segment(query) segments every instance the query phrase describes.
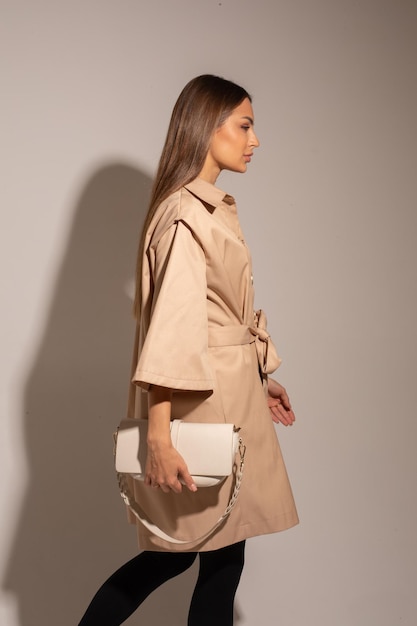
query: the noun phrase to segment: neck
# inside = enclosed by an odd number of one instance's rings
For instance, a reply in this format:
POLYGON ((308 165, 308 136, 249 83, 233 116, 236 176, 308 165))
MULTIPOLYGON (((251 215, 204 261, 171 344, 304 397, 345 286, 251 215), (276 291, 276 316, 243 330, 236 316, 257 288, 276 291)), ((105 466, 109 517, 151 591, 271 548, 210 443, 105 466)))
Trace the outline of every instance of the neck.
POLYGON ((215 166, 206 162, 198 176, 202 179, 214 185, 219 175, 221 170, 217 165, 215 166))

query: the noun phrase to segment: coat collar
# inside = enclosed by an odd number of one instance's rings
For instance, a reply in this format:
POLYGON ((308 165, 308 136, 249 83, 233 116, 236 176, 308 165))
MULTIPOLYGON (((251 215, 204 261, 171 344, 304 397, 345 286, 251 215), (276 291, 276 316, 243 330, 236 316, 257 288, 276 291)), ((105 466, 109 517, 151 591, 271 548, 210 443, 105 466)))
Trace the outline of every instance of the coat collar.
POLYGON ((235 201, 233 197, 216 187, 212 184, 198 177, 184 187, 204 202, 214 207, 216 207, 223 203, 230 206, 235 204, 235 201))

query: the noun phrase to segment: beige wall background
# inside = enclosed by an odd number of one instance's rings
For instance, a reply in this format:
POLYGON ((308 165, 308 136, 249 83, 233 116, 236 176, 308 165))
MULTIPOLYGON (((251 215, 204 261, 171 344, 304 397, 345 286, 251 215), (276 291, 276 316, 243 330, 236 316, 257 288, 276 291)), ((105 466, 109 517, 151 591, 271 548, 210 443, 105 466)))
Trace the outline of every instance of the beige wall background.
MULTIPOLYGON (((0 490, 0 623, 9 626, 74 626, 100 582, 117 566, 136 553, 134 531, 126 525, 113 474, 111 434, 125 407, 133 328, 128 295, 138 231, 173 104, 182 86, 197 73, 216 73, 242 83, 253 93, 257 129, 262 144, 246 176, 224 174, 218 184, 238 199, 242 224, 253 252, 257 303, 267 311, 270 327, 284 360, 278 375, 290 392, 299 419, 293 429, 278 428, 302 523, 290 532, 248 541, 246 569, 237 595, 235 624, 239 626, 413 626, 416 622, 417 537, 416 470, 416 277, 417 3, 412 0, 119 0, 8 2, 1 3, 2 124, 1 283, 2 308, 0 383, 1 387, 0 490)), ((196 570, 160 589, 128 623, 184 625, 196 570)))

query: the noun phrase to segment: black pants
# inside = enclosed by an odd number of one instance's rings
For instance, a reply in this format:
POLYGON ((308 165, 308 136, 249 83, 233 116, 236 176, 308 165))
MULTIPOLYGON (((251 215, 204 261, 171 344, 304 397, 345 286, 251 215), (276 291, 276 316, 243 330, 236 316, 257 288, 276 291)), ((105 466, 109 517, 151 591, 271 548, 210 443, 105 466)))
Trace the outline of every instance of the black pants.
POLYGON ((78 626, 119 626, 136 610, 149 594, 165 582, 185 571, 192 565, 198 554, 200 562, 199 574, 192 598, 188 618, 188 626, 233 626, 233 602, 244 564, 244 553, 245 541, 218 550, 198 553, 192 552, 143 552, 118 569, 99 589, 78 626))

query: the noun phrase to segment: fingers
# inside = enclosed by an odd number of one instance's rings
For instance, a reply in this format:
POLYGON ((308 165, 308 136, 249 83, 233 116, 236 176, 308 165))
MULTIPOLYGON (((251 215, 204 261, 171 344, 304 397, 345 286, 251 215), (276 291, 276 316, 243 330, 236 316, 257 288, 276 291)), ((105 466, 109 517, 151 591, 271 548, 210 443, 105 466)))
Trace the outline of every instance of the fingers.
POLYGON ((173 476, 170 478, 165 478, 162 476, 158 477, 154 476, 147 476, 145 480, 145 484, 153 489, 159 489, 165 493, 169 493, 171 490, 175 493, 181 493, 182 489, 182 485, 177 476, 173 476))
POLYGON ((159 488, 165 493, 169 493, 171 489, 166 485, 164 484, 160 485, 156 485, 153 487, 158 488, 159 488))
POLYGON ((160 475, 148 474, 145 479, 145 484, 154 489, 160 488, 164 493, 168 493, 172 491, 175 493, 181 493, 184 486, 192 492, 196 492, 197 488, 192 477, 189 473, 187 468, 183 466, 178 472, 171 476, 167 477, 160 475))
POLYGON ((287 409, 279 400, 269 398, 268 401, 268 406, 269 406, 272 418, 275 423, 280 423, 286 426, 291 426, 295 421, 295 415, 291 408, 287 409))
POLYGON ((196 486, 192 477, 189 473, 188 470, 181 472, 181 482, 192 492, 196 492, 197 490, 197 486, 196 486))
POLYGON ((291 410, 291 405, 289 397, 287 392, 285 388, 279 383, 272 378, 268 378, 268 392, 271 397, 281 402, 287 410, 291 410))
POLYGON ((164 484, 160 486, 162 490, 167 493, 171 490, 175 493, 181 493, 184 486, 192 492, 196 492, 197 488, 192 477, 189 473, 187 468, 185 467, 179 470, 177 475, 173 479, 168 481, 164 484))
POLYGON ((291 410, 291 405, 289 397, 285 389, 286 388, 282 388, 282 392, 280 397, 283 407, 289 411, 291 410))

